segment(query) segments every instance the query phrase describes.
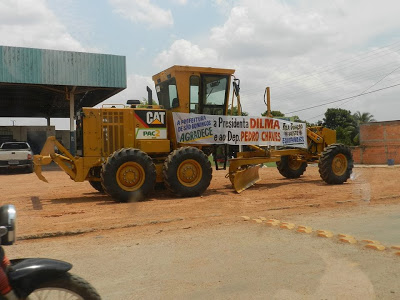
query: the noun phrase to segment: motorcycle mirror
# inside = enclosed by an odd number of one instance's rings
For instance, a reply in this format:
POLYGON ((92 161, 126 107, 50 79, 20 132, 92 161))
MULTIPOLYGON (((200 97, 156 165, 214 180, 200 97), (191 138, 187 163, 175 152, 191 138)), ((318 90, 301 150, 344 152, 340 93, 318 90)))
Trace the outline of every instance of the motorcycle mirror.
POLYGON ((8 231, 6 227, 4 226, 0 226, 0 237, 5 236, 3 235, 7 234, 8 231))
POLYGON ((3 235, 2 233, 4 229, 0 230, 1 242, 2 245, 11 245, 15 242, 16 238, 16 210, 14 205, 8 204, 9 205, 4 205, 0 207, 0 226, 5 228, 6 233, 3 235))

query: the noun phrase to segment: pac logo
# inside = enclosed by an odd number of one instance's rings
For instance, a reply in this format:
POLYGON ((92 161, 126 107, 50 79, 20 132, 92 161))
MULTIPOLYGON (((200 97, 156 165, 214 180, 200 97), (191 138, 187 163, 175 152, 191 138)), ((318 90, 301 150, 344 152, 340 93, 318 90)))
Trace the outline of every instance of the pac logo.
POLYGON ((150 125, 160 125, 165 124, 165 111, 148 111, 146 115, 146 123, 150 125))
POLYGON ((150 137, 159 138, 160 136, 160 130, 144 130, 143 132, 143 136, 146 137, 150 137))
POLYGON ((167 137, 167 132, 166 128, 153 129, 141 128, 136 128, 136 138, 139 139, 166 139, 167 137))

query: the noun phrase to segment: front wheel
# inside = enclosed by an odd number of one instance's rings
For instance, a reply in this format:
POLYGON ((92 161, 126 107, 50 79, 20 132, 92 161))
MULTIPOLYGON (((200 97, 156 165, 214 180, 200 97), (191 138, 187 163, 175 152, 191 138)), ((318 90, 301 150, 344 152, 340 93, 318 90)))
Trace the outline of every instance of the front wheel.
POLYGON ((332 144, 325 148, 321 155, 318 166, 319 168, 320 177, 328 184, 341 184, 345 182, 349 179, 352 172, 353 166, 353 161, 352 154, 350 148, 342 144, 332 144))
POLYGON ((303 175, 307 167, 307 162, 300 160, 295 156, 287 155, 289 156, 283 156, 282 155, 281 160, 276 163, 279 173, 283 176, 291 179, 298 178, 303 175))
POLYGON ((173 193, 179 196, 186 197, 192 197, 201 195, 209 186, 212 176, 212 171, 211 164, 206 155, 200 150, 194 147, 183 147, 173 151, 166 159, 163 166, 163 174, 165 186, 173 193))
POLYGON ((105 193, 104 189, 102 185, 101 181, 89 181, 90 184, 94 189, 103 194, 105 193))
POLYGON ((65 273, 60 277, 46 282, 37 287, 34 291, 32 291, 26 299, 33 300, 45 300, 58 299, 91 300, 100 300, 101 298, 93 286, 82 278, 76 275, 68 273, 65 273))

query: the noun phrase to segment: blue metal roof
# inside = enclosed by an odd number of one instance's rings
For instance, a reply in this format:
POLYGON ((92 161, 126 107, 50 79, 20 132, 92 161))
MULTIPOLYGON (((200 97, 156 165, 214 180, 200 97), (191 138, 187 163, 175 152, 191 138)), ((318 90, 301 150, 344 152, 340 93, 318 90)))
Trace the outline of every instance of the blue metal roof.
POLYGON ((41 49, 0 46, 0 82, 35 84, 103 87, 126 88, 126 62, 124 56, 65 51, 61 51, 41 49))
POLYGON ((94 106, 126 88, 126 60, 124 56, 66 51, 0 46, 0 117, 69 117, 69 104, 65 99, 66 91, 74 90, 76 109, 86 106, 94 106))

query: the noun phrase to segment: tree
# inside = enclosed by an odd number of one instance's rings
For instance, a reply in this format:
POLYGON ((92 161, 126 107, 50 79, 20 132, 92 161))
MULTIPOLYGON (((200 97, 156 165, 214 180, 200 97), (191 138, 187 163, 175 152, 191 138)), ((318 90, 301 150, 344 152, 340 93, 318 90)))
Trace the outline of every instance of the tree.
MULTIPOLYGON (((285 117, 284 113, 283 113, 280 111, 271 111, 272 116, 275 117, 285 117)), ((265 111, 265 112, 260 115, 264 116, 267 116, 267 111, 265 111)))
MULTIPOLYGON (((292 122, 300 122, 305 123, 305 121, 301 120, 297 115, 289 117, 286 117, 285 114, 280 111, 271 111, 271 114, 273 118, 284 118, 292 122)), ((266 111, 260 115, 266 117, 268 113, 266 111)))
POLYGON ((362 113, 359 111, 358 111, 352 115, 356 125, 356 132, 357 132, 353 140, 356 145, 359 145, 360 141, 360 125, 365 123, 377 121, 373 118, 373 115, 367 112, 362 113))
POLYGON ((355 145, 354 139, 357 134, 357 125, 350 111, 345 109, 337 108, 330 108, 325 112, 325 116, 323 120, 323 125, 328 128, 336 130, 337 141, 344 144, 351 145, 355 145))
POLYGON ((359 111, 358 111, 352 115, 357 124, 359 125, 365 123, 377 121, 372 117, 374 117, 373 115, 367 112, 362 113, 359 111))
MULTIPOLYGON (((233 108, 233 114, 232 114, 233 116, 237 116, 238 114, 238 108, 239 107, 235 106, 233 108)), ((248 113, 244 111, 241 111, 241 116, 248 116, 248 113)), ((228 107, 228 112, 227 114, 228 116, 231 115, 231 109, 229 108, 228 107)))
POLYGON ((354 120, 349 110, 347 110, 339 108, 328 108, 323 119, 324 126, 331 129, 335 130, 339 127, 345 128, 346 127, 351 125, 355 125, 354 120))
MULTIPOLYGON (((141 101, 140 99, 141 104, 140 105, 141 107, 144 106, 148 105, 148 99, 144 97, 143 96, 141 101)), ((152 105, 158 105, 158 104, 157 100, 153 99, 152 100, 152 105)))

